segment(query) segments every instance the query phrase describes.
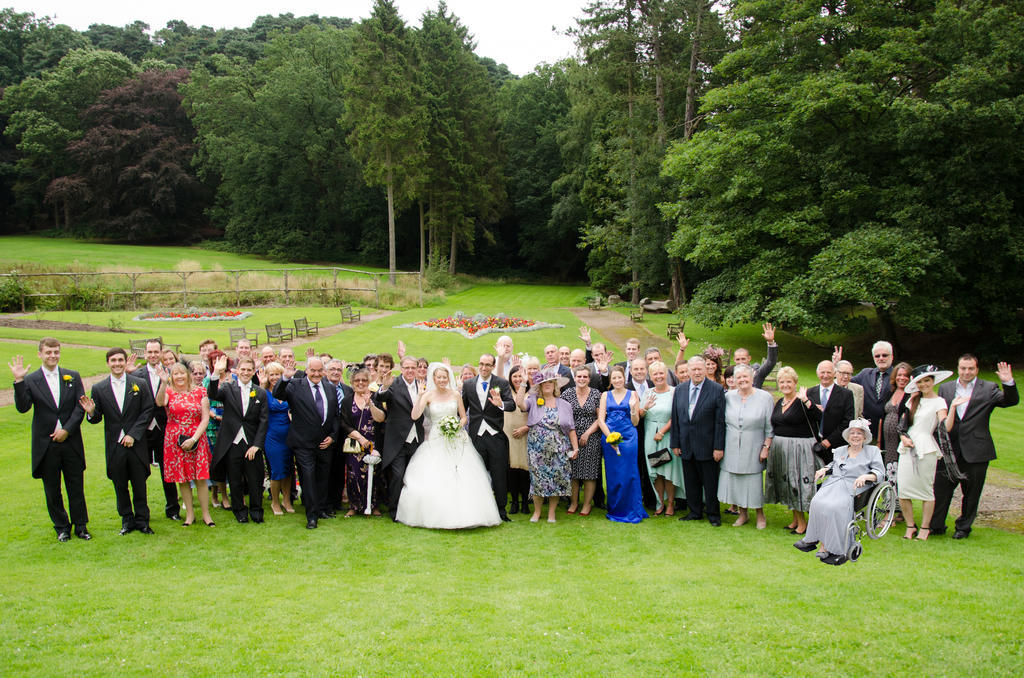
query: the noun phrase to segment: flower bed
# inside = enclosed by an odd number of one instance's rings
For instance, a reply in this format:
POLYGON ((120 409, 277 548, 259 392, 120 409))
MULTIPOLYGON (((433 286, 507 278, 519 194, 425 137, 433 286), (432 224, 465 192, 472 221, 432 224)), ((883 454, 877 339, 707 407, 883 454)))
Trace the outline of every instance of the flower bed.
POLYGON ((141 321, 158 321, 162 322, 175 321, 223 321, 228 320, 237 321, 251 316, 252 312, 233 310, 224 311, 212 310, 203 310, 195 308, 190 308, 184 311, 175 312, 167 311, 149 312, 138 315, 132 320, 141 321))
POLYGON ((394 328, 409 328, 433 331, 442 331, 457 332, 468 338, 472 338, 493 332, 510 333, 552 328, 561 328, 565 325, 545 323, 519 317, 508 317, 504 313, 491 316, 480 313, 470 317, 459 311, 450 316, 399 325, 394 328))

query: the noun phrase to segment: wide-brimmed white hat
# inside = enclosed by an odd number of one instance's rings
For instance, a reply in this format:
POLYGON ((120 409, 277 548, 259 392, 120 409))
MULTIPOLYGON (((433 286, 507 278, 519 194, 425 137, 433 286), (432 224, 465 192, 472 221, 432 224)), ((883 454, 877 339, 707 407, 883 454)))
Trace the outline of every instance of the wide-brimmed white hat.
POLYGON ((949 370, 945 370, 932 364, 920 365, 914 368, 911 374, 911 380, 905 389, 905 393, 913 393, 918 391, 917 382, 926 377, 930 376, 934 378, 935 386, 951 377, 953 372, 949 370))
POLYGON ((844 440, 849 443, 849 433, 855 429, 860 430, 864 433, 865 439, 864 444, 866 445, 872 443, 872 435, 869 421, 863 418, 851 420, 847 428, 841 434, 844 440))
POLYGON ((553 369, 539 371, 534 374, 531 383, 531 392, 534 393, 538 392, 541 384, 550 381, 555 381, 559 389, 564 388, 569 382, 569 378, 564 376, 559 375, 558 371, 553 369))

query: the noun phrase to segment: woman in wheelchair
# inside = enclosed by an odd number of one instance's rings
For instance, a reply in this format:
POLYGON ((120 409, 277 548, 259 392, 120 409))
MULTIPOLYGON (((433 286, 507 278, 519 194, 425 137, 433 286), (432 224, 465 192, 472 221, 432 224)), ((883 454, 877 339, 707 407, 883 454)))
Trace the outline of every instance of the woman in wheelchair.
POLYGON ((852 538, 849 526, 854 516, 854 496, 868 490, 884 476, 884 470, 882 454, 878 447, 869 444, 871 440, 870 423, 864 419, 853 419, 842 435, 849 445, 834 449, 834 461, 814 474, 816 481, 831 472, 831 476, 823 483, 811 501, 807 532, 803 538, 793 545, 806 553, 818 549, 817 555, 825 564, 840 565, 846 561, 852 538))

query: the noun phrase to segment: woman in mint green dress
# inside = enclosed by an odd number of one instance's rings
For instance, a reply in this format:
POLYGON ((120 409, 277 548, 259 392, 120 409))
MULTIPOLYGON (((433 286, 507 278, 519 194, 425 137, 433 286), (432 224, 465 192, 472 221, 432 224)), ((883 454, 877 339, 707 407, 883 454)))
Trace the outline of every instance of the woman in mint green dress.
MULTIPOLYGON (((669 448, 669 433, 674 389, 667 382, 667 367, 662 361, 656 361, 649 366, 648 373, 655 386, 648 391, 644 400, 640 404, 639 414, 644 418, 645 441, 642 448, 646 455, 669 448)), ((646 461, 649 478, 654 487, 657 500, 655 515, 674 515, 675 498, 684 499, 685 495, 681 459, 673 454, 668 462, 652 468, 649 456, 646 461)))

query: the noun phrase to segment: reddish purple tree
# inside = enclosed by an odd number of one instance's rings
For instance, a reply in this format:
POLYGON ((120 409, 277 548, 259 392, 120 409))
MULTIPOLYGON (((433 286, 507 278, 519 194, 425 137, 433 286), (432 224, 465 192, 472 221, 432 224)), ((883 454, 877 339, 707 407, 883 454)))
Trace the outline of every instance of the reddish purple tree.
POLYGON ((178 85, 188 80, 189 72, 185 69, 167 71, 149 70, 136 76, 121 86, 104 92, 94 105, 83 112, 84 136, 68 145, 68 151, 79 167, 74 175, 55 179, 48 192, 49 200, 63 202, 67 227, 73 219, 75 232, 106 239, 185 242, 197 239, 210 226, 204 211, 210 206, 213 193, 209 186, 198 178, 192 167, 195 131, 182 106, 178 85))

